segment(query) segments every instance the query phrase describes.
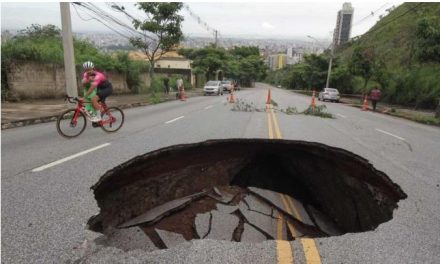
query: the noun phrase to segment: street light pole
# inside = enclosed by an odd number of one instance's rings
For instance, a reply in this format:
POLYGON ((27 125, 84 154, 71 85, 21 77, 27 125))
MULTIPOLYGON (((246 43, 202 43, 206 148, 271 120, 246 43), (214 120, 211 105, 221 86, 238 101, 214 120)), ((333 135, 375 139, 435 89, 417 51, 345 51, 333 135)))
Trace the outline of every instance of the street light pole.
POLYGON ((64 56, 64 61, 66 84, 66 91, 67 95, 76 97, 78 96, 76 76, 76 72, 74 58, 74 53, 73 42, 71 21, 70 10, 70 2, 60 2, 60 6, 62 25, 62 33, 64 56))

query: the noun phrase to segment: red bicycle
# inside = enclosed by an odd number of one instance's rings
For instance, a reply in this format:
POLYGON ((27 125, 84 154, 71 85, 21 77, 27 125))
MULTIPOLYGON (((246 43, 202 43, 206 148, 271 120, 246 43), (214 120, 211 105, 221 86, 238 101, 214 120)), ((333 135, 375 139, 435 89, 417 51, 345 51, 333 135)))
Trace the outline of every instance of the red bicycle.
MULTIPOLYGON (((72 138, 78 136, 85 130, 88 118, 91 122, 91 117, 84 107, 85 103, 92 103, 90 102, 86 102, 76 97, 71 97, 67 96, 66 99, 71 103, 75 103, 77 104, 76 108, 67 110, 60 114, 57 119, 56 125, 58 133, 62 136, 68 138, 72 138)), ((97 122, 92 122, 92 127, 101 127, 104 131, 109 132, 115 132, 121 128, 124 122, 124 113, 120 108, 116 107, 107 107, 106 103, 101 102, 100 103, 102 106, 103 111, 101 114, 101 121, 97 122)))

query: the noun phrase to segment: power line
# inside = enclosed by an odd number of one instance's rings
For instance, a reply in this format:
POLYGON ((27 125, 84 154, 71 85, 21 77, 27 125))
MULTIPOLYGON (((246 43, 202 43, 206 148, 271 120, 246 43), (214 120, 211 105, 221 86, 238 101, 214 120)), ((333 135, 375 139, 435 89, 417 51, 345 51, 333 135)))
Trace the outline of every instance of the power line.
POLYGON ((91 17, 88 19, 82 17, 79 13, 76 7, 77 6, 73 4, 72 6, 73 6, 78 16, 81 20, 85 21, 98 20, 95 18, 91 17))
POLYGON ((101 9, 91 3, 83 3, 83 6, 87 9, 94 13, 94 14, 98 16, 109 23, 114 25, 118 25, 129 33, 129 34, 133 35, 133 33, 136 34, 141 34, 138 32, 132 27, 124 23, 112 16, 105 12, 101 9))
POLYGON ((91 10, 82 3, 72 3, 74 7, 75 10, 80 18, 81 19, 85 21, 95 20, 99 22, 114 32, 121 36, 125 38, 130 39, 130 37, 118 31, 113 27, 109 25, 100 19, 92 16, 89 12, 88 14, 86 10, 94 12, 91 10), (91 17, 90 19, 86 19, 79 15, 79 13, 76 7, 77 6, 83 9, 84 13, 86 13, 91 17))
POLYGON ((192 11, 188 4, 183 3, 184 8, 185 8, 192 18, 196 20, 197 23, 203 27, 208 31, 209 31, 213 34, 216 39, 216 42, 220 35, 221 35, 219 31, 215 29, 210 26, 204 21, 196 14, 192 11))
POLYGON ((382 28, 391 23, 395 21, 401 17, 402 17, 408 13, 414 10, 424 3, 422 2, 420 3, 419 3, 415 6, 407 10, 407 11, 384 24, 381 25, 381 26, 374 28, 363 35, 368 34, 369 34, 373 32, 378 30, 378 29, 382 28))
MULTIPOLYGON (((140 32, 123 22, 109 14, 100 8, 91 3, 73 3, 84 9, 84 11, 96 20, 117 34, 129 40, 136 38, 142 38, 146 44, 147 48, 151 45, 156 45, 158 37, 154 38, 147 35, 148 31, 140 32), (95 14, 91 16, 88 12, 95 14), (119 32, 122 30, 123 33, 119 32), (116 29, 119 28, 119 30, 116 29)), ((123 10, 126 8, 117 6, 115 2, 112 7, 114 9, 119 10, 123 10)), ((136 19, 134 17, 125 12, 126 15, 132 19, 136 19)))
POLYGON ((107 5, 109 5, 112 9, 116 9, 115 10, 124 14, 128 17, 133 20, 137 20, 136 18, 132 16, 128 13, 126 11, 124 7, 125 6, 118 6, 117 3, 113 2, 111 4, 107 3, 107 5))
MULTIPOLYGON (((117 3, 113 2, 110 4, 111 3, 107 3, 108 6, 118 12, 122 13, 132 20, 135 21, 133 20, 141 21, 141 19, 136 18, 127 12, 124 6, 119 6, 117 3)), ((147 33, 151 33, 147 31, 143 31, 143 33, 139 33, 141 32, 134 30, 139 34, 140 34, 144 37, 154 41, 157 41, 158 37, 152 33, 150 34, 154 36, 154 37, 148 35, 147 33)), ((148 18, 151 20, 149 17, 148 18)))
POLYGON ((364 21, 374 16, 374 14, 381 10, 382 9, 387 5, 391 3, 388 2, 386 3, 376 10, 371 12, 370 14, 363 18, 357 21, 352 25, 355 26, 356 26, 360 24, 364 21))
MULTIPOLYGON (((127 33, 130 35, 131 32, 126 32, 125 34, 120 33, 115 26, 115 22, 109 19, 102 15, 97 11, 92 8, 85 3, 73 3, 76 5, 85 13, 89 15, 93 19, 99 22, 111 30, 120 35, 126 38, 130 38, 127 34, 127 33), (108 25, 111 24, 113 25, 108 25)), ((127 31, 127 28, 123 28, 123 30, 127 31)))

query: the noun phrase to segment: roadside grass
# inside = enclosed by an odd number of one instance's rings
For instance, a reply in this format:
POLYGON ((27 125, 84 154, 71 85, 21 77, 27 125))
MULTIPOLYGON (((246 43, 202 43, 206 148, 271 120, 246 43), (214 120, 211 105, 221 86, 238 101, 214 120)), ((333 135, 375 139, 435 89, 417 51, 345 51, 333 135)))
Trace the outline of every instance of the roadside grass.
POLYGON ((396 111, 390 111, 385 113, 392 116, 394 116, 407 119, 410 120, 420 123, 430 125, 440 126, 440 119, 433 116, 426 116, 418 114, 413 114, 405 112, 400 111, 398 110, 394 110, 396 111))
MULTIPOLYGON (((387 105, 383 103, 378 104, 378 113, 381 113, 397 117, 402 118, 416 122, 429 125, 440 126, 440 119, 435 117, 433 113, 428 112, 424 111, 413 110, 402 107, 400 110, 398 105, 387 105)), ((362 107, 362 100, 358 98, 342 97, 341 102, 348 105, 359 108, 362 107)), ((311 96, 312 91, 299 91, 296 90, 293 92, 305 95, 311 96)))

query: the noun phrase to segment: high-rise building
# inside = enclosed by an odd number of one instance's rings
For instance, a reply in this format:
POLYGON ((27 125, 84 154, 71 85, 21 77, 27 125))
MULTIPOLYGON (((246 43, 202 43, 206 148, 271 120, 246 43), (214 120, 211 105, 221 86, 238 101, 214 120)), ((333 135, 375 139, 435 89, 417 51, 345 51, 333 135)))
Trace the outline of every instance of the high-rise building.
POLYGON ((335 46, 341 45, 349 40, 351 32, 352 22, 354 10, 351 4, 351 3, 346 2, 348 3, 344 3, 342 9, 338 11, 336 26, 335 30, 334 31, 333 42, 335 46))
POLYGON ((291 47, 290 46, 287 50, 287 57, 289 57, 289 58, 293 57, 294 51, 295 50, 291 47))
POLYGON ((268 65, 270 69, 274 71, 277 70, 281 69, 285 67, 287 61, 287 57, 286 54, 277 54, 273 55, 270 55, 268 58, 268 65))

